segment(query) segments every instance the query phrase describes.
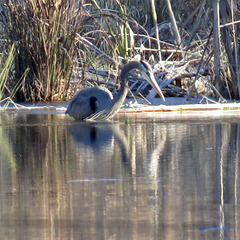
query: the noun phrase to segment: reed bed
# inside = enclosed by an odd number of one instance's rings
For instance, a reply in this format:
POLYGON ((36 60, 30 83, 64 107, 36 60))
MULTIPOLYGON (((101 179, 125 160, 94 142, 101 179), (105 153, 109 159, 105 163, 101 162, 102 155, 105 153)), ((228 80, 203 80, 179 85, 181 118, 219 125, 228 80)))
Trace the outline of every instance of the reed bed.
MULTIPOLYGON (((167 96, 187 96, 188 99, 200 95, 215 97, 220 101, 225 101, 225 98, 234 99, 239 99, 240 93, 239 56, 239 21, 238 2, 223 0, 220 6, 217 1, 192 1, 186 4, 184 0, 170 1, 163 1, 157 0, 150 5, 148 1, 130 1, 113 0, 109 1, 93 0, 88 4, 83 1, 73 0, 68 1, 60 0, 5 0, 2 6, 4 14, 2 21, 9 46, 15 45, 14 60, 11 67, 14 76, 10 85, 16 86, 20 81, 21 87, 15 90, 17 100, 28 101, 50 101, 70 99, 78 90, 88 86, 97 85, 106 85, 111 88, 113 92, 117 89, 118 72, 124 63, 138 56, 150 62, 161 87, 167 96)), ((130 89, 134 92, 150 97, 154 97, 156 93, 148 88, 149 86, 136 81, 136 75, 132 80, 130 89)), ((4 81, 3 88, 6 93, 6 85, 4 81)))
POLYGON ((70 81, 74 58, 76 56, 78 49, 76 37, 82 29, 83 7, 82 1, 62 1, 58 0, 52 1, 30 0, 19 0, 11 1, 6 1, 6 11, 8 14, 8 37, 11 42, 15 42, 17 50, 14 64, 15 68, 16 79, 19 79, 26 69, 30 69, 29 73, 22 85, 21 91, 18 92, 18 99, 30 101, 47 100, 62 100, 66 98, 66 94, 70 81))

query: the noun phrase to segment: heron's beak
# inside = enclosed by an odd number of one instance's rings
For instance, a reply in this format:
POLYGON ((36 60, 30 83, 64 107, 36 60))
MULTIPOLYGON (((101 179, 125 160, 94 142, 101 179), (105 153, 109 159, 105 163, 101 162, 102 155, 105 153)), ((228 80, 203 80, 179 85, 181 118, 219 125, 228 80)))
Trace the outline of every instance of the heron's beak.
POLYGON ((143 72, 143 76, 147 79, 146 80, 152 85, 153 89, 154 87, 160 97, 165 101, 165 98, 160 88, 155 79, 153 72, 149 71, 148 72, 148 73, 143 72))

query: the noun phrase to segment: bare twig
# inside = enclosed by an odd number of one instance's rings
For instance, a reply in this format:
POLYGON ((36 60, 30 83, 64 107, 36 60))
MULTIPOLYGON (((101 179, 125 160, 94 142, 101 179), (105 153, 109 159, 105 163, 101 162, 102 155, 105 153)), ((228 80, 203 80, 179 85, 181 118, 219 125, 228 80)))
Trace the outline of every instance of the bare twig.
POLYGON ((221 23, 220 28, 226 27, 240 23, 240 20, 236 20, 238 21, 233 21, 229 23, 222 24, 221 23))
MULTIPOLYGON (((238 41, 236 33, 236 27, 234 23, 232 26, 233 34, 234 50, 235 59, 236 69, 237 84, 238 90, 238 94, 240 97, 240 82, 239 65, 239 54, 238 54, 239 52, 238 41)), ((234 22, 234 16, 233 5, 233 1, 231 0, 231 12, 232 22, 234 22)))
POLYGON ((155 28, 155 31, 157 42, 158 53, 159 61, 162 61, 161 50, 159 38, 159 34, 157 21, 157 17, 155 5, 155 1, 154 0, 150 0, 151 4, 152 12, 153 19, 155 28))
POLYGON ((219 0, 214 0, 213 2, 214 22, 213 34, 214 36, 214 65, 215 81, 215 85, 217 90, 219 91, 220 85, 219 86, 220 76, 220 24, 219 5, 219 0))
POLYGON ((181 46, 181 39, 177 25, 175 17, 172 9, 170 0, 166 0, 169 13, 171 21, 173 33, 174 33, 175 39, 178 46, 181 46))
POLYGON ((111 62, 115 64, 116 62, 116 61, 100 49, 97 47, 92 43, 85 38, 81 36, 78 34, 77 33, 78 39, 79 41, 84 44, 84 45, 92 50, 96 51, 98 54, 103 56, 107 58, 111 62))
POLYGON ((5 102, 3 106, 1 107, 0 105, 0 109, 6 110, 11 102, 18 111, 20 109, 18 107, 10 97, 7 97, 5 98, 1 100, 0 99, 0 104, 4 102, 5 102))
POLYGON ((196 32, 199 27, 200 21, 201 23, 201 18, 204 8, 206 1, 207 0, 205 0, 199 5, 200 9, 196 20, 196 23, 195 23, 192 31, 191 32, 190 36, 186 45, 187 45, 187 49, 185 53, 185 57, 186 55, 188 50, 191 42, 193 38, 196 33, 196 32))

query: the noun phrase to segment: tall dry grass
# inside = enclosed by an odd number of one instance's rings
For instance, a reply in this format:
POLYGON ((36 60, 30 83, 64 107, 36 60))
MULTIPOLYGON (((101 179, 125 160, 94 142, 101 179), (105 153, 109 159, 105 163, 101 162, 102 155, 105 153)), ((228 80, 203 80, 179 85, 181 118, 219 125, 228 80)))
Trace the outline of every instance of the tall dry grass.
POLYGON ((73 73, 77 74, 75 66, 80 66, 83 74, 84 69, 91 64, 94 54, 96 59, 98 55, 105 56, 115 64, 119 64, 118 57, 127 58, 133 52, 134 42, 133 32, 129 23, 137 25, 135 21, 127 15, 125 8, 118 2, 119 11, 113 10, 102 10, 94 0, 92 4, 85 4, 84 1, 72 0, 68 1, 62 0, 48 0, 44 1, 38 0, 6 0, 5 9, 6 14, 8 14, 6 27, 7 31, 7 36, 11 43, 16 43, 16 56, 14 60, 15 74, 15 79, 19 79, 27 68, 29 72, 22 85, 21 89, 17 94, 17 100, 31 101, 64 100, 68 99, 69 95, 69 88, 72 83, 73 73))
POLYGON ((7 0, 6 5, 8 16, 8 36, 11 42, 16 42, 15 72, 17 80, 29 67, 30 71, 22 87, 22 91, 18 93, 18 100, 26 100, 30 101, 43 100, 65 100, 69 85, 74 57, 78 51, 77 36, 82 29, 83 15, 83 1, 69 0, 71 1, 55 0, 49 0, 45 1, 37 0, 7 0))
MULTIPOLYGON (((68 1, 60 0, 6 0, 7 26, 8 37, 11 43, 16 43, 16 57, 14 61, 16 80, 29 68, 29 73, 24 81, 21 89, 18 93, 18 100, 27 100, 31 101, 42 100, 65 100, 78 89, 91 84, 100 84, 102 77, 92 81, 91 76, 88 72, 89 67, 102 67, 106 69, 111 65, 118 67, 123 59, 127 60, 140 53, 147 60, 151 60, 152 64, 156 66, 156 59, 162 60, 160 66, 167 72, 173 73, 172 68, 167 69, 168 63, 177 64, 175 69, 185 66, 184 71, 176 72, 176 76, 183 75, 187 72, 195 76, 194 81, 190 76, 188 85, 192 90, 199 78, 213 87, 226 97, 239 98, 240 80, 238 65, 239 61, 239 30, 237 0, 221 0, 220 9, 220 14, 215 15, 220 23, 220 34, 211 35, 214 24, 213 18, 215 7, 212 2, 205 1, 187 1, 183 0, 169 1, 155 0, 155 9, 150 5, 148 0, 138 1, 109 0, 111 1, 93 0, 85 5, 85 1, 72 0, 68 1), (200 73, 204 72, 204 68, 208 70, 208 76, 205 80, 200 73), (219 63, 219 75, 216 75, 216 62, 219 63), (220 47, 215 47, 216 36, 220 47), (157 17, 153 18, 153 12, 157 13, 157 17), (213 60, 218 56, 218 61, 213 60), (70 87, 75 91, 69 91, 70 87)), ((164 83, 168 88, 169 84, 164 83)), ((107 81, 111 78, 108 76, 107 81)), ((174 79, 173 75, 170 79, 174 79)))

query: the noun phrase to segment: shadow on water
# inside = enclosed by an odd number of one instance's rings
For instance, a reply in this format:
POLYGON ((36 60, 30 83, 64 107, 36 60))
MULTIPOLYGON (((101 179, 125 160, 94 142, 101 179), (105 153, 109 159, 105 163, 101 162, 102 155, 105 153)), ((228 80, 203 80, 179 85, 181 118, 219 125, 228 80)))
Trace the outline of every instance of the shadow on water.
POLYGON ((88 123, 76 122, 64 115, 58 114, 32 114, 17 112, 17 113, 0 113, 0 234, 3 239, 131 239, 240 239, 239 179, 240 122, 238 118, 201 120, 197 119, 154 119, 118 118, 117 121, 88 123))

